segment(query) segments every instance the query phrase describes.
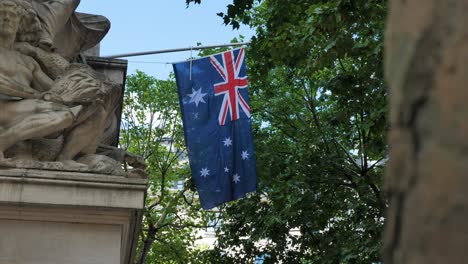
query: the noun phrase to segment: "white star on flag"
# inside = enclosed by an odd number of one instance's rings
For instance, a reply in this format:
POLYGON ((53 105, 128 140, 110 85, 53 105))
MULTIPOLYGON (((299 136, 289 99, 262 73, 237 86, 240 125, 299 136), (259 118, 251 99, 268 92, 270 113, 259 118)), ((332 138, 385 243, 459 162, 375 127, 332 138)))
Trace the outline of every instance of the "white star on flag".
POLYGON ((195 103, 198 108, 199 103, 201 102, 206 103, 203 98, 205 95, 206 97, 206 93, 202 93, 202 88, 201 88, 196 91, 192 88, 192 93, 187 95, 191 98, 189 102, 190 103, 195 103))
POLYGON ((240 176, 238 174, 234 174, 233 177, 233 181, 237 184, 239 181, 240 183, 240 176))
POLYGON ((225 167, 224 170, 226 173, 230 171, 229 170, 228 167, 225 167))
POLYGON ((232 145, 232 140, 229 138, 227 138, 223 141, 224 145, 224 146, 228 147, 232 145))
POLYGON ((208 176, 210 171, 206 168, 203 168, 200 172, 202 177, 205 177, 205 179, 207 175, 208 176))
POLYGON ((249 153, 247 151, 243 151, 241 154, 243 160, 245 160, 249 158, 249 153))

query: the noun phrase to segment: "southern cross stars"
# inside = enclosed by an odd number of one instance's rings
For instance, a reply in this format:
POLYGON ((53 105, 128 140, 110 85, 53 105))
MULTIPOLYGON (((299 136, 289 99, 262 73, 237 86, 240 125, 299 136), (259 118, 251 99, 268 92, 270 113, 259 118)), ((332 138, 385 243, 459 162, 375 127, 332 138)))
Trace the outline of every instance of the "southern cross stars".
POLYGON ((190 99, 189 103, 195 103, 197 108, 200 102, 205 103, 206 103, 203 98, 208 93, 202 93, 202 88, 201 88, 196 91, 192 88, 192 93, 187 95, 191 98, 190 99))
POLYGON ((243 160, 244 160, 248 159, 250 154, 246 151, 242 151, 241 156, 243 160))
POLYGON ((224 145, 224 146, 228 147, 232 145, 232 140, 229 138, 227 138, 223 141, 224 145))
POLYGON ((229 168, 227 167, 225 167, 224 170, 224 172, 227 172, 225 173, 229 172, 229 168))
POLYGON ((203 168, 200 172, 202 177, 206 178, 209 174, 210 170, 209 172, 208 168, 203 168))
POLYGON ((240 176, 238 174, 234 174, 233 177, 233 183, 234 181, 237 185, 238 182, 240 182, 240 176))

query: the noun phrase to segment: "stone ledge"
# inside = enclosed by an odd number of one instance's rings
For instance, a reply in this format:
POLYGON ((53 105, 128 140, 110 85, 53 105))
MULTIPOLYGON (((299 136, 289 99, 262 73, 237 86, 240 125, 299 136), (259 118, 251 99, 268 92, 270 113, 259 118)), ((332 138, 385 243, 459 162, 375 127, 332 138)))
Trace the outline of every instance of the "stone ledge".
POLYGON ((144 198, 147 186, 147 180, 143 179, 131 179, 123 177, 85 173, 62 172, 54 171, 47 171, 20 169, 7 169, 5 170, 0 170, 0 204, 35 204, 53 206, 96 207, 115 208, 138 209, 143 209, 144 205, 144 198))
POLYGON ((0 177, 22 178, 39 179, 43 179, 64 180, 82 182, 105 183, 125 184, 138 186, 140 188, 146 189, 147 179, 128 178, 121 176, 115 176, 103 174, 98 174, 82 172, 73 172, 65 171, 47 170, 25 169, 0 169, 0 177))
POLYGON ((108 58, 93 56, 86 56, 86 60, 89 65, 90 63, 93 67, 100 67, 108 69, 111 68, 120 68, 125 70, 126 71, 128 65, 128 61, 124 59, 120 59, 108 58))

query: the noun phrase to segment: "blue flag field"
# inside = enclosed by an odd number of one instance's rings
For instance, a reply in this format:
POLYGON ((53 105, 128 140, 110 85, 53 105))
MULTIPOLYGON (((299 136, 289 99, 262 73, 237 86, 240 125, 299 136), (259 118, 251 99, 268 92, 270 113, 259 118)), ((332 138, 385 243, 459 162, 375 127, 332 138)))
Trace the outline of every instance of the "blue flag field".
POLYGON ((247 90, 248 84, 246 72, 244 49, 236 49, 219 54, 190 61, 173 64, 178 90, 189 160, 193 178, 197 188, 202 207, 207 210, 223 203, 243 197, 246 193, 255 191, 257 183, 256 176, 256 166, 251 125, 251 117, 247 90))

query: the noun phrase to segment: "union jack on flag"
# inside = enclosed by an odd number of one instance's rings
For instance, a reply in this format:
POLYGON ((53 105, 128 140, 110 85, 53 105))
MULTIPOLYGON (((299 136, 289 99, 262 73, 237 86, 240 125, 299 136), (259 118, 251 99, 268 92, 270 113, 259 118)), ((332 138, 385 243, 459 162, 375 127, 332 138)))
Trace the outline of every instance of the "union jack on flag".
POLYGON ((244 49, 237 49, 207 57, 179 63, 173 64, 177 84, 189 160, 193 178, 197 188, 202 208, 209 209, 223 203, 243 197, 248 193, 256 190, 256 165, 251 124, 251 113, 247 91, 248 83, 246 71, 244 49))
POLYGON ((233 51, 229 51, 222 54, 222 59, 223 63, 221 64, 215 56, 211 56, 210 61, 213 66, 223 78, 223 82, 218 83, 214 85, 214 92, 215 96, 224 96, 220 112, 218 118, 220 125, 225 125, 227 114, 229 112, 231 122, 240 118, 238 106, 243 110, 247 117, 250 117, 250 108, 239 91, 239 89, 247 89, 248 83, 247 76, 240 77, 240 70, 244 65, 244 49, 240 49, 236 59, 234 60, 234 55, 233 51))

